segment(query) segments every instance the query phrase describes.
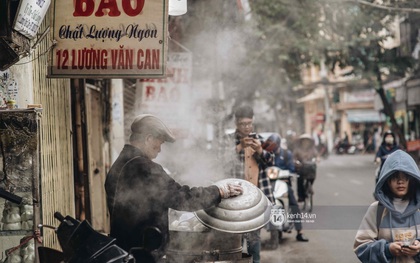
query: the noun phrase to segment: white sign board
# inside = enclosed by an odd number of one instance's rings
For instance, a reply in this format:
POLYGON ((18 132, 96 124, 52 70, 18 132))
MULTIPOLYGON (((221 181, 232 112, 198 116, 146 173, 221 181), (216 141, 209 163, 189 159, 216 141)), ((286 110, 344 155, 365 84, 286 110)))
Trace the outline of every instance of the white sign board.
POLYGON ((142 97, 136 107, 137 114, 144 113, 150 113, 155 115, 162 119, 174 132, 177 138, 183 137, 188 131, 191 118, 191 83, 192 57, 192 53, 170 53, 168 56, 168 77, 164 79, 144 79, 138 80, 137 86, 141 93, 138 97, 142 97))
POLYGON ((410 106, 420 105, 420 86, 415 86, 417 87, 412 87, 407 90, 407 105, 410 106))
POLYGON ((33 39, 36 35, 41 24, 50 5, 51 0, 21 0, 19 4, 19 8, 15 20, 13 29, 30 39, 33 39))
POLYGON ((167 39, 167 6, 168 0, 75 0, 71 1, 59 0, 53 0, 53 38, 57 43, 52 50, 49 68, 49 77, 83 78, 88 77, 113 78, 157 78, 166 76, 167 39))

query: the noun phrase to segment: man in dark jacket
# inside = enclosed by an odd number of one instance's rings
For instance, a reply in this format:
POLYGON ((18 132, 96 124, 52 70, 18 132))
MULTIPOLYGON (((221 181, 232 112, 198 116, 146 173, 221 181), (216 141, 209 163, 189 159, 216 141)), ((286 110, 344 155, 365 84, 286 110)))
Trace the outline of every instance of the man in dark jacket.
POLYGON ((143 114, 136 117, 133 122, 131 128, 130 144, 126 144, 119 156, 110 169, 105 182, 108 209, 110 213, 111 229, 110 235, 116 239, 117 245, 128 251, 133 247, 141 247, 144 230, 148 227, 157 227, 163 234, 163 244, 159 250, 159 257, 163 256, 168 239, 168 208, 184 211, 194 211, 210 207, 218 204, 222 198, 227 198, 241 194, 242 190, 241 186, 233 185, 201 187, 194 187, 182 186, 173 180, 164 170, 162 166, 152 161, 156 158, 161 149, 161 145, 166 141, 174 143, 175 139, 171 132, 159 118, 149 114, 143 114))

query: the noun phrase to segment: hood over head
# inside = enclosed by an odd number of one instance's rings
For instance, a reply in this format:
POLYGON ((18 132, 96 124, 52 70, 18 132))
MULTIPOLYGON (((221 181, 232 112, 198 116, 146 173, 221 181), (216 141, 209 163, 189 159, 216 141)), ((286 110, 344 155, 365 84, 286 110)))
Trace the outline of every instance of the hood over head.
POLYGON ((375 194, 379 202, 380 202, 395 216, 399 216, 404 217, 410 215, 417 211, 420 207, 420 189, 418 186, 416 189, 416 197, 417 203, 411 202, 403 214, 400 213, 395 210, 392 201, 388 196, 384 194, 383 188, 387 181, 394 173, 399 171, 403 172, 413 178, 415 180, 410 180, 410 183, 415 183, 420 184, 420 172, 418 167, 414 160, 410 155, 405 152, 401 150, 398 150, 389 155, 389 156, 384 163, 380 173, 378 181, 375 188, 375 194))

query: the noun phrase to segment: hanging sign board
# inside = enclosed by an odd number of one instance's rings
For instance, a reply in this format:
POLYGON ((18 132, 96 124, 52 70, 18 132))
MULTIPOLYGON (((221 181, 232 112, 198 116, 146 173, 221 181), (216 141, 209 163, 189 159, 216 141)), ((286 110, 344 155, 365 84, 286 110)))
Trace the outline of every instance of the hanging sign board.
POLYGON ((69 1, 53 0, 52 36, 56 43, 52 50, 49 65, 49 77, 82 78, 94 77, 107 78, 161 78, 166 76, 167 36, 167 23, 168 19, 167 10, 168 0, 75 0, 69 1))
POLYGON ((136 102, 136 113, 150 113, 155 115, 162 119, 175 134, 177 138, 185 137, 188 132, 191 120, 191 86, 192 64, 192 54, 188 52, 176 52, 168 54, 168 77, 164 79, 142 79, 137 81, 138 93, 135 98, 142 98, 136 102))
POLYGON ((19 6, 15 20, 13 25, 13 29, 17 31, 29 39, 33 39, 36 35, 39 28, 51 3, 51 0, 20 0, 19 6))
POLYGON ((420 150, 420 140, 416 140, 412 141, 407 141, 407 150, 408 152, 412 152, 415 151, 420 150))

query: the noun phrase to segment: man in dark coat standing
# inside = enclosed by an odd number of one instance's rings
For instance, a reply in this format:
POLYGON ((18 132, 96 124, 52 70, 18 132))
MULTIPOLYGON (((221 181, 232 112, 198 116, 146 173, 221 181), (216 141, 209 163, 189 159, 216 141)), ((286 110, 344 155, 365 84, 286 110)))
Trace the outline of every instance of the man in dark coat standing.
POLYGON ((117 245, 128 251, 133 247, 143 247, 142 240, 145 229, 149 227, 157 227, 163 234, 163 243, 158 251, 159 257, 163 256, 168 239, 168 208, 184 211, 194 211, 207 208, 219 204, 222 198, 227 198, 241 194, 242 190, 241 186, 228 184, 221 187, 213 185, 208 187, 195 187, 183 186, 174 181, 164 170, 162 166, 152 161, 161 150, 161 146, 165 141, 174 143, 175 139, 168 127, 158 118, 150 114, 143 114, 136 117, 133 122, 131 128, 130 144, 126 144, 117 159, 111 167, 106 179, 105 185, 108 209, 110 214, 111 228, 110 235, 115 238, 117 245))

